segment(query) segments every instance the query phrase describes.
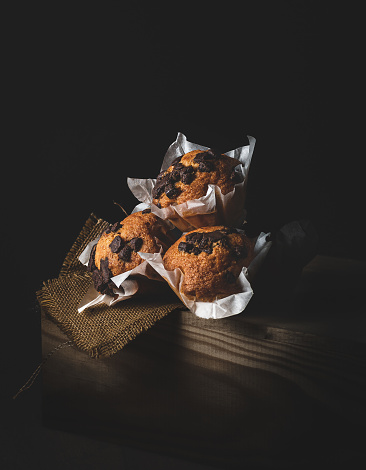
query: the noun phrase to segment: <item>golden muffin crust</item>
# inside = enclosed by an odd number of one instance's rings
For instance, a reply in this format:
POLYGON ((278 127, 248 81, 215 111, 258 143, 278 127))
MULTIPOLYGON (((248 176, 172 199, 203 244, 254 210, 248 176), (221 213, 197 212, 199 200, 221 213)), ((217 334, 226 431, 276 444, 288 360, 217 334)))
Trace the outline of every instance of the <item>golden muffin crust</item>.
POLYGON ((247 267, 253 258, 255 240, 249 238, 243 233, 239 233, 236 229, 223 226, 215 226, 211 227, 203 227, 185 234, 168 249, 163 258, 165 268, 170 271, 180 268, 184 275, 184 280, 181 286, 181 292, 188 297, 200 301, 211 301, 239 292, 237 280, 243 267, 247 267))
POLYGON ((133 269, 144 261, 138 254, 139 251, 143 252, 152 253, 159 252, 160 246, 155 237, 163 241, 162 245, 166 247, 165 242, 167 238, 168 226, 158 217, 150 212, 150 208, 146 210, 134 213, 128 216, 120 222, 115 223, 105 230, 101 236, 97 244, 94 246, 89 259, 88 269, 92 274, 94 285, 97 291, 113 295, 112 287, 116 287, 110 279, 112 277, 133 269))
POLYGON ((236 159, 228 156, 212 149, 206 151, 195 150, 185 154, 175 159, 167 170, 160 173, 157 178, 157 181, 152 193, 153 199, 153 203, 159 207, 164 208, 174 204, 180 204, 189 200, 197 199, 203 196, 207 193, 208 185, 213 184, 219 186, 223 194, 226 194, 234 189, 234 186, 241 181, 241 174, 233 169, 241 163, 236 159))

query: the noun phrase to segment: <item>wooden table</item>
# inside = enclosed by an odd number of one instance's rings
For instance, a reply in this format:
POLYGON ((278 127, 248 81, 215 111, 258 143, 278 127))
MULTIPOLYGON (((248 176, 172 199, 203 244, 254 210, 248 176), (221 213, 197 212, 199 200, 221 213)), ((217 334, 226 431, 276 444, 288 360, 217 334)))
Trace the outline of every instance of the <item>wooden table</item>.
MULTIPOLYGON (((305 268, 294 295, 282 309, 268 302, 265 309, 263 302, 255 303, 243 313, 223 320, 201 320, 188 311, 174 311, 111 358, 93 359, 73 347, 64 348, 53 355, 43 368, 43 416, 45 425, 89 435, 106 440, 225 468, 305 468, 316 463, 322 465, 349 457, 350 462, 365 455, 366 419, 366 321, 362 298, 365 278, 365 262, 317 256, 305 268)), ((68 339, 54 323, 42 314, 42 346, 44 355, 68 339)))

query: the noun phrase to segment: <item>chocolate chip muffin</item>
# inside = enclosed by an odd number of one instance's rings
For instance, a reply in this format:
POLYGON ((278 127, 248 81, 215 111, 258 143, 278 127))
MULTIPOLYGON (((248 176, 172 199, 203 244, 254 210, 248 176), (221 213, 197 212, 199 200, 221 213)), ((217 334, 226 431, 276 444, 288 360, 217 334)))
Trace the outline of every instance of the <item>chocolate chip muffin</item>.
POLYGON ((97 244, 93 246, 88 265, 88 271, 91 273, 95 288, 99 292, 103 294, 113 295, 113 288, 117 288, 110 278, 133 269, 144 261, 138 254, 139 251, 143 252, 154 253, 159 252, 162 245, 164 253, 173 241, 169 234, 169 229, 165 222, 155 215, 151 213, 150 208, 146 210, 134 213, 130 215, 121 221, 109 226, 102 234, 97 244))
POLYGON ((190 299, 209 302, 239 292, 237 280, 243 267, 247 267, 253 258, 255 240, 249 238, 244 234, 235 229, 222 226, 215 226, 211 227, 203 227, 185 234, 169 248, 163 258, 165 268, 170 271, 180 268, 184 275, 184 279, 180 287, 180 292, 190 299))
POLYGON ((232 158, 213 149, 206 150, 208 151, 196 150, 187 153, 175 159, 167 170, 160 173, 157 178, 156 184, 152 191, 153 203, 160 208, 165 208, 171 205, 180 204, 193 199, 197 199, 206 195, 209 183, 220 187, 222 194, 226 194, 234 189, 235 184, 242 182, 242 173, 234 168, 241 164, 237 159, 232 158))

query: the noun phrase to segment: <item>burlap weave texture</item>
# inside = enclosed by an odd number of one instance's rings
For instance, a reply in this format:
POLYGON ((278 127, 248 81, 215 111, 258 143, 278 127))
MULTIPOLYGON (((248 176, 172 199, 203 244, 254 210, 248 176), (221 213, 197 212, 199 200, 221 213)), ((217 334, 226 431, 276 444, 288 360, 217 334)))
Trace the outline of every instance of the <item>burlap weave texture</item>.
POLYGON ((77 259, 88 243, 94 239, 108 226, 107 222, 91 214, 66 257, 58 278, 46 281, 37 293, 38 300, 43 311, 56 322, 60 328, 78 348, 85 351, 93 357, 103 356, 107 357, 113 355, 139 334, 149 329, 160 319, 177 308, 186 308, 168 289, 162 296, 137 296, 118 303, 110 307, 103 305, 87 309, 80 313, 77 309, 80 302, 92 282, 91 277, 84 266, 77 259))

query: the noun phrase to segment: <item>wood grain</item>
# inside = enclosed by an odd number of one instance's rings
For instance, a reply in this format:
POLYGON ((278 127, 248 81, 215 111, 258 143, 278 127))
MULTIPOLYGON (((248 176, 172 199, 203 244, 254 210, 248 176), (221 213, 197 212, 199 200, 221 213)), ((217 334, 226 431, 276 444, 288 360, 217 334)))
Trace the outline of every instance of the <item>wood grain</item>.
MULTIPOLYGON (((54 354, 43 369, 43 414, 45 424, 111 441, 208 463, 223 468, 241 468, 245 465, 255 468, 291 468, 311 465, 345 453, 351 456, 363 454, 366 416, 365 398, 366 386, 366 344, 359 342, 296 331, 248 321, 243 314, 218 321, 198 319, 188 311, 174 311, 148 331, 142 334, 111 358, 94 360, 75 348, 65 348, 54 354)), ((67 339, 53 323, 42 315, 42 340, 44 354, 67 339)))
MULTIPOLYGON (((50 425, 148 449, 236 467, 243 459, 256 461, 258 455, 269 461, 289 453, 292 459, 311 444, 311 453, 319 447, 320 430, 329 433, 329 423, 338 423, 334 429, 343 436, 345 429, 362 427, 365 420, 364 396, 366 391, 364 358, 339 351, 325 351, 310 344, 300 344, 297 336, 296 344, 282 343, 273 339, 261 339, 189 325, 188 312, 176 312, 137 339, 111 359, 95 360, 72 348, 61 351, 50 360, 43 373, 45 421, 50 425)), ((44 349, 49 350, 65 338, 50 329, 55 326, 43 318, 44 349)))

